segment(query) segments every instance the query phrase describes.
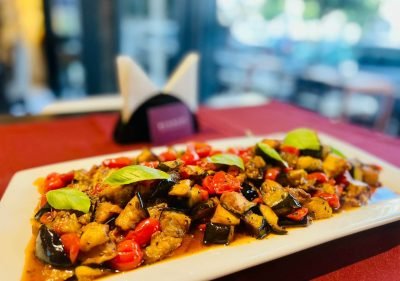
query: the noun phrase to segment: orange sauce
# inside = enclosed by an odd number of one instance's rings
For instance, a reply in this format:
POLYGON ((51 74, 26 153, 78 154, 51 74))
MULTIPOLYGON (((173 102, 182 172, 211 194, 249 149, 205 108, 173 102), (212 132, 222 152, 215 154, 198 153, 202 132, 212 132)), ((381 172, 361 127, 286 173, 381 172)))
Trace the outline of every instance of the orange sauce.
MULTIPOLYGON (((54 281, 63 280, 62 276, 72 276, 73 270, 61 270, 54 268, 50 265, 45 264, 39 260, 35 255, 35 245, 36 235, 33 235, 25 251, 25 264, 22 276, 21 281, 29 281, 50 280, 54 281)), ((186 235, 183 240, 182 245, 177 249, 167 258, 161 261, 160 262, 192 254, 217 247, 224 247, 224 245, 204 245, 202 241, 204 233, 200 231, 196 231, 192 234, 186 235)), ((250 242, 256 239, 244 234, 237 233, 235 235, 235 239, 232 244, 235 245, 250 242)))

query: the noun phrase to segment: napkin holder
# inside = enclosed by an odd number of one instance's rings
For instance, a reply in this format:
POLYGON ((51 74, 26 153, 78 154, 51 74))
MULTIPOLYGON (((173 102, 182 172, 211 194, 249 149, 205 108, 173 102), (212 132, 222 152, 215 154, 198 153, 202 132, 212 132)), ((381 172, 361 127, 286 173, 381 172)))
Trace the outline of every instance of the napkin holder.
POLYGON ((196 116, 194 112, 197 108, 197 70, 198 58, 197 54, 190 54, 183 61, 171 77, 163 90, 158 90, 139 66, 134 61, 127 57, 117 57, 118 76, 120 89, 123 100, 123 107, 113 134, 114 140, 118 143, 125 144, 141 142, 151 142, 157 145, 169 143, 173 141, 193 134, 198 131, 198 124, 196 116))

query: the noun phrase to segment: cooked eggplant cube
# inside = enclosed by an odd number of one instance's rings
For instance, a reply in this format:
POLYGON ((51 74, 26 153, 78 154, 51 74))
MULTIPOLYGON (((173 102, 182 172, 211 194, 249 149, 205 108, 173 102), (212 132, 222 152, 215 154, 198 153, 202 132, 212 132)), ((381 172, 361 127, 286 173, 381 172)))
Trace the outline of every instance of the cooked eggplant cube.
POLYGON ((178 159, 179 160, 170 161, 160 162, 158 169, 162 170, 166 172, 168 172, 176 169, 180 167, 184 162, 182 160, 178 159))
POLYGON ((39 220, 43 214, 47 213, 48 212, 52 211, 52 208, 48 202, 45 205, 38 210, 34 217, 37 220, 39 220))
POLYGON ((189 179, 185 179, 180 181, 176 184, 172 186, 172 187, 168 193, 168 195, 172 196, 185 197, 189 197, 191 188, 191 182, 189 179))
POLYGON ((211 217, 213 214, 216 207, 219 202, 218 201, 215 197, 213 197, 204 202, 199 204, 192 208, 191 213, 190 213, 193 220, 195 221, 211 217))
POLYGON ((247 200, 241 193, 235 192, 225 192, 220 196, 220 201, 223 207, 232 212, 239 215, 242 215, 250 209, 256 205, 256 204, 247 200))
POLYGON ((310 156, 312 157, 321 159, 322 157, 322 146, 319 146, 321 147, 317 150, 308 149, 300 150, 300 155, 303 156, 310 156))
POLYGON ((284 226, 300 226, 305 227, 311 224, 311 220, 309 216, 307 215, 305 216, 304 216, 302 220, 298 221, 289 219, 290 218, 285 217, 279 218, 279 225, 284 226))
POLYGON ((36 240, 35 254, 38 259, 48 264, 58 267, 68 267, 72 266, 72 264, 57 233, 54 232, 44 225, 42 225, 39 230, 36 240))
POLYGON ((167 197, 169 192, 171 189, 176 183, 174 180, 161 180, 154 189, 150 197, 151 198, 165 198, 167 197))
POLYGON ((278 204, 273 207, 274 212, 279 216, 283 216, 288 214, 294 209, 302 207, 300 203, 289 193, 288 193, 285 199, 278 204))
POLYGON ((246 182, 245 181, 242 185, 242 187, 241 192, 246 199, 250 201, 252 201, 258 197, 259 196, 257 191, 253 184, 246 182))
POLYGON ((245 223, 247 227, 250 231, 252 235, 258 239, 262 239, 263 238, 270 232, 270 228, 267 223, 263 216, 258 215, 252 212, 253 211, 248 211, 242 218, 242 219, 245 223))
POLYGON ((279 219, 275 212, 270 207, 266 205, 260 204, 259 207, 260 211, 267 222, 274 232, 278 234, 285 234, 288 232, 278 224, 278 221, 279 219))
POLYGON ((203 243, 206 244, 228 244, 232 241, 234 234, 234 226, 223 225, 221 224, 208 223, 207 222, 206 227, 204 234, 203 243))
POLYGON ((278 182, 271 180, 268 179, 262 184, 261 189, 262 198, 265 204, 271 207, 273 207, 277 205, 283 201, 288 195, 288 193, 278 182))
POLYGON ((211 217, 211 222, 214 223, 222 224, 227 225, 237 225, 240 223, 240 219, 234 215, 234 214, 227 210, 219 204, 216 208, 215 212, 212 218, 211 217))

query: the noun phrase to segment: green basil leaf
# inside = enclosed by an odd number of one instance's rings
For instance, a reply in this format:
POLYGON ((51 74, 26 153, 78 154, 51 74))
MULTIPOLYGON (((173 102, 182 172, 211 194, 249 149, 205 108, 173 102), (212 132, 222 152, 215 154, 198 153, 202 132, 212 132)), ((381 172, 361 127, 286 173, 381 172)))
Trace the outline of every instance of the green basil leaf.
POLYGON ((243 170, 244 170, 244 164, 242 158, 239 157, 239 156, 232 154, 217 154, 210 157, 209 158, 209 162, 217 164, 223 164, 228 165, 235 166, 243 170))
POLYGON ((333 154, 337 154, 336 155, 341 157, 345 159, 347 158, 342 152, 331 146, 330 149, 331 147, 331 151, 333 154))
POLYGON ((62 188, 47 192, 46 195, 47 200, 50 205, 51 206, 56 209, 60 209, 71 210, 69 209, 80 211, 86 213, 88 213, 91 205, 91 201, 87 194, 76 189, 72 188, 62 188))
POLYGON ((127 166, 120 169, 116 171, 109 176, 105 179, 104 183, 111 185, 123 185, 143 181, 148 180, 165 179, 169 179, 170 175, 160 170, 140 165, 130 165, 132 166, 127 166))
POLYGON ((257 143, 258 148, 266 155, 271 158, 281 163, 286 167, 288 166, 288 165, 285 160, 283 160, 277 151, 273 148, 268 145, 268 144, 260 142, 261 143, 257 143))
POLYGON ((309 149, 310 150, 319 150, 320 148, 320 143, 316 132, 312 130, 304 128, 299 128, 288 132, 283 142, 284 145, 295 147, 301 150, 309 149))

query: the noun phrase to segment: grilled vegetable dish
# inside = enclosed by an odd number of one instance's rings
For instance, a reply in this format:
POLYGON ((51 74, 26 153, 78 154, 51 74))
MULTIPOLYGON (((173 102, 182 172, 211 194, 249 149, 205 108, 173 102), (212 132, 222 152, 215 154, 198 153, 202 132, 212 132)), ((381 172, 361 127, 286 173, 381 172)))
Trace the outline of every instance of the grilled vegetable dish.
POLYGON ((187 240, 196 239, 201 242, 196 249, 206 248, 213 244, 229 244, 238 237, 251 236, 257 239, 265 239, 270 233, 285 235, 289 227, 309 225, 312 220, 327 219, 345 207, 358 207, 367 203, 375 189, 380 186, 378 178, 380 168, 376 165, 364 164, 357 160, 350 160, 337 150, 320 142, 316 133, 308 129, 297 129, 288 133, 284 140, 264 139, 250 147, 240 148, 229 148, 224 151, 217 150, 205 143, 189 143, 184 151, 178 151, 171 147, 157 155, 147 148, 134 158, 123 157, 108 159, 88 170, 75 170, 65 173, 52 173, 36 182, 42 197, 32 220, 33 236, 27 257, 23 280, 90 280, 154 263, 174 255, 187 240))

